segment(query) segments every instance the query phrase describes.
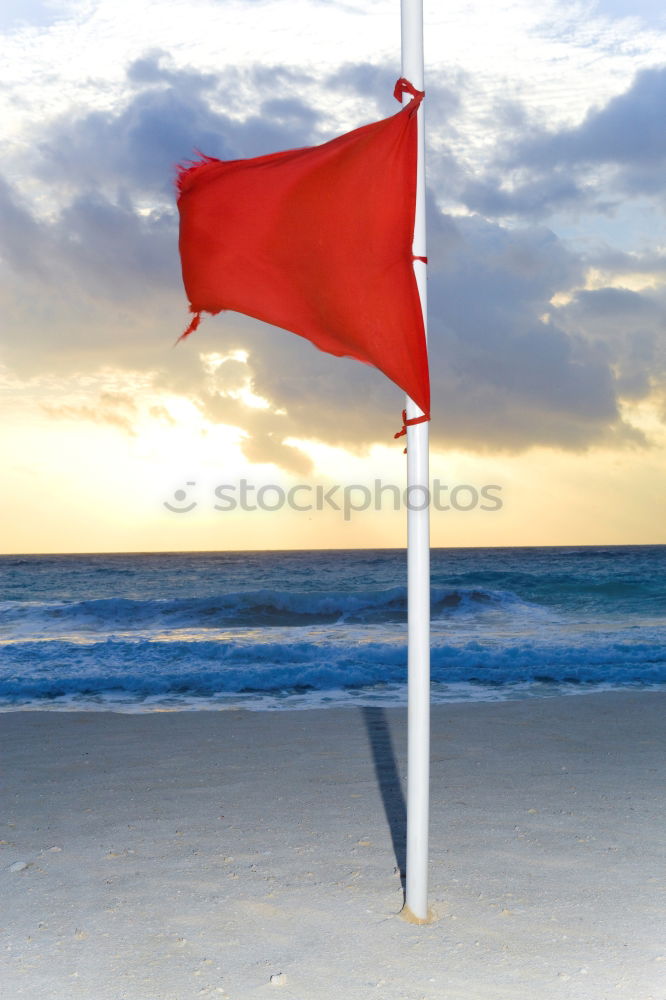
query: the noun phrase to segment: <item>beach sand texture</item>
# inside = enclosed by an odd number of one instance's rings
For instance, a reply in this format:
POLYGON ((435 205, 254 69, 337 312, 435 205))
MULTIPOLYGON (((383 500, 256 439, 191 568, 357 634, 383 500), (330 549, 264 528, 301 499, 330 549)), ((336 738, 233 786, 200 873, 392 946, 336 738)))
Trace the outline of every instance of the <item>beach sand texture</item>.
POLYGON ((574 697, 438 706, 432 712, 431 898, 437 919, 430 926, 414 927, 399 918, 404 827, 405 710, 352 708, 293 712, 187 712, 146 714, 11 712, 0 715, 2 799, 0 819, 0 979, 2 1000, 188 1000, 199 997, 369 1000, 666 1000, 665 743, 666 694, 655 692, 607 693, 574 697))

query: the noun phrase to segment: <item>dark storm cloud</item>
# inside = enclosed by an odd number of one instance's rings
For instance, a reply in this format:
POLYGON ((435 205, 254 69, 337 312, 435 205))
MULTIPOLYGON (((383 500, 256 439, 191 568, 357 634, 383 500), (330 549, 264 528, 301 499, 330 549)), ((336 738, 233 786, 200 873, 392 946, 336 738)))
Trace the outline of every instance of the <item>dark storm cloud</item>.
POLYGON ((565 330, 548 315, 553 311, 548 301, 560 289, 578 283, 582 277, 581 263, 546 228, 509 231, 474 217, 431 226, 432 278, 429 295, 430 324, 432 328, 431 353, 441 425, 439 432, 471 446, 518 449, 537 443, 580 448, 606 435, 612 426, 622 436, 611 357, 602 341, 584 337, 579 329, 565 330))
POLYGON ((585 329, 587 337, 603 343, 612 361, 617 393, 625 399, 641 400, 654 389, 666 384, 666 297, 663 292, 645 290, 639 293, 623 288, 606 287, 595 290, 579 290, 570 302, 556 310, 558 321, 566 331, 585 329))
MULTIPOLYGON (((377 371, 353 361, 331 358, 298 337, 233 314, 205 318, 198 332, 174 350, 172 344, 188 320, 177 255, 177 221, 172 186, 173 166, 197 149, 222 157, 242 157, 329 139, 327 116, 308 106, 303 95, 309 79, 287 69, 228 70, 219 76, 175 69, 165 58, 153 52, 129 67, 130 94, 120 110, 63 117, 45 128, 36 169, 43 184, 61 200, 61 210, 49 218, 36 219, 8 185, 0 186, 1 252, 6 265, 5 317, 11 330, 4 357, 19 373, 89 371, 105 365, 157 372, 159 386, 190 396, 212 420, 236 425, 245 432, 244 449, 254 461, 273 461, 293 471, 305 471, 305 458, 282 442, 287 437, 308 437, 362 451, 375 440, 390 443, 403 405, 402 394, 377 371), (248 350, 249 365, 229 362, 225 377, 232 381, 212 392, 198 353, 248 350), (226 394, 251 375, 254 391, 271 402, 271 410, 252 409, 226 394)), ((636 442, 640 437, 620 419, 618 398, 623 389, 637 399, 649 389, 644 370, 650 356, 649 337, 659 329, 663 314, 646 302, 638 324, 639 303, 624 315, 605 298, 579 299, 564 311, 549 305, 553 294, 582 284, 586 261, 570 252, 545 226, 510 230, 478 217, 451 218, 442 214, 431 197, 428 208, 430 231, 430 337, 433 392, 433 438, 436 445, 519 450, 539 443, 580 449, 599 441, 636 442), (603 318, 611 314, 618 331, 624 321, 635 335, 632 345, 621 335, 607 336, 603 318)), ((371 66, 348 66, 331 80, 329 86, 364 96, 378 82, 371 66)), ((120 422, 131 418, 120 410, 101 406, 102 417, 120 422)), ((442 97, 443 107, 428 114, 444 118, 455 109, 455 100, 442 97)), ((453 162, 449 177, 463 168, 453 162)))

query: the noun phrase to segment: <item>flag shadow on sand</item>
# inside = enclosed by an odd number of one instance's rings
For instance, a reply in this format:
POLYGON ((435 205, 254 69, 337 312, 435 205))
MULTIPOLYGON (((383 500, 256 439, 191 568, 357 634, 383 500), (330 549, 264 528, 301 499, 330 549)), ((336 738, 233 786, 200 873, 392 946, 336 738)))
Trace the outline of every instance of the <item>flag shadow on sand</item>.
POLYGON ((386 712, 383 708, 366 706, 361 708, 373 759, 374 768, 391 837, 396 863, 404 894, 406 883, 406 805, 386 712))

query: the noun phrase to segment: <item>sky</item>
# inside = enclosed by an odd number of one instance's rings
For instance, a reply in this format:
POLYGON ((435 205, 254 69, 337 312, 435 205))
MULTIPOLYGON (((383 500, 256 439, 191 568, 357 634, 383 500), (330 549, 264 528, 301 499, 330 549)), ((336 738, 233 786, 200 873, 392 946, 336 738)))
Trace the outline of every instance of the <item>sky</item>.
MULTIPOLYGON (((3 62, 0 84, 0 377, 2 489, 0 496, 0 551, 7 553, 358 547, 399 547, 405 543, 405 510, 390 487, 405 490, 403 442, 393 440, 404 402, 400 390, 369 366, 323 354, 300 338, 235 313, 206 318, 188 341, 173 345, 189 320, 178 260, 174 168, 198 151, 227 160, 319 143, 399 110, 391 94, 400 70, 399 0, 5 0, 0 10, 3 62)), ((433 545, 558 545, 666 543, 666 168, 666 14, 654 0, 511 0, 499 5, 473 0, 428 0, 424 3, 428 206, 428 327, 432 384, 431 469, 442 502, 432 512, 433 545)))

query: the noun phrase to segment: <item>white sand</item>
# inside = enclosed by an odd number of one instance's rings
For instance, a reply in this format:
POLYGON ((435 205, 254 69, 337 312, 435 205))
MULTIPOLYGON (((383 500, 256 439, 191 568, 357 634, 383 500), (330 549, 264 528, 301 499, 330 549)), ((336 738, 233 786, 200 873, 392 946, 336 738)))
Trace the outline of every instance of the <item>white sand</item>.
POLYGON ((188 1000, 196 997, 377 1000, 666 1000, 665 796, 664 761, 666 694, 636 692, 505 703, 443 706, 433 710, 431 894, 438 921, 418 928, 396 917, 403 900, 390 828, 399 842, 402 804, 388 735, 404 775, 404 712, 346 709, 283 713, 211 712, 143 715, 22 713, 0 714, 2 801, 0 816, 0 994, 4 1000, 188 1000))

